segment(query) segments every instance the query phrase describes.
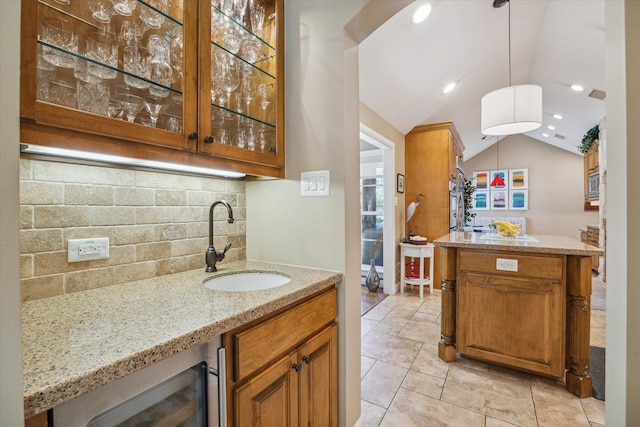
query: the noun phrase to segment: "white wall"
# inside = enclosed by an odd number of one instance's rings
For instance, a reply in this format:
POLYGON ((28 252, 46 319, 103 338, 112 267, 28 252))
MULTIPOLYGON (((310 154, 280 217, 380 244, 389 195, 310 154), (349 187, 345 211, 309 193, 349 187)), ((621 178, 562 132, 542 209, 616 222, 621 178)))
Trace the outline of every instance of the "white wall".
POLYGON ((19 101, 19 49, 20 13, 20 2, 16 0, 0 1, 0 37, 2 44, 0 67, 0 209, 0 347, 0 424, 10 426, 18 426, 23 424, 23 407, 20 320, 20 302, 18 236, 19 185, 18 181, 19 101))
POLYGON ((553 235, 563 235, 576 239, 580 237, 578 229, 588 225, 599 226, 598 211, 584 211, 584 186, 583 157, 523 135, 513 135, 504 138, 497 144, 493 145, 464 163, 466 177, 471 178, 474 171, 496 170, 497 166, 501 169, 528 168, 529 190, 529 209, 525 211, 512 210, 502 211, 478 211, 477 216, 494 216, 527 217, 526 229, 528 234, 553 235), (499 156, 497 165, 496 150, 499 156))
POLYGON ((640 45, 640 1, 605 1, 606 38, 607 136, 606 154, 607 158, 607 260, 606 391, 606 425, 611 426, 640 426, 640 333, 638 329, 640 322, 640 262, 640 233, 636 222, 640 208, 640 188, 637 184, 638 166, 640 159, 640 122, 640 45))

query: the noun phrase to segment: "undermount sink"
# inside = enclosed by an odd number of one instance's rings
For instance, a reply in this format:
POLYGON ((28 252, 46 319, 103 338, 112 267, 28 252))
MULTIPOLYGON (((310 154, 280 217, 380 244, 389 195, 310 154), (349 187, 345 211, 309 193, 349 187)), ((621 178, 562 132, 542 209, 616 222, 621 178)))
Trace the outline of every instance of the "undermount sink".
POLYGON ((205 288, 213 290, 237 292, 240 291, 252 291, 269 289, 284 285, 290 282, 290 278, 281 274, 268 272, 245 272, 247 273, 228 274, 214 277, 205 281, 203 284, 205 288))

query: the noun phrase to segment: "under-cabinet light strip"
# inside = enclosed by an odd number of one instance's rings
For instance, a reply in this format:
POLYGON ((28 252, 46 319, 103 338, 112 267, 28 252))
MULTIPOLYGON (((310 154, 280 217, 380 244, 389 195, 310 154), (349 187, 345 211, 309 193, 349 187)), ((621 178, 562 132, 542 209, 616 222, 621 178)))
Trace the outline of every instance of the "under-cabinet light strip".
POLYGON ((182 172, 215 176, 229 178, 241 178, 246 176, 242 173, 210 168, 186 165, 167 162, 156 161, 120 156, 88 152, 52 147, 27 144, 21 144, 21 152, 34 154, 94 161, 116 164, 182 172))

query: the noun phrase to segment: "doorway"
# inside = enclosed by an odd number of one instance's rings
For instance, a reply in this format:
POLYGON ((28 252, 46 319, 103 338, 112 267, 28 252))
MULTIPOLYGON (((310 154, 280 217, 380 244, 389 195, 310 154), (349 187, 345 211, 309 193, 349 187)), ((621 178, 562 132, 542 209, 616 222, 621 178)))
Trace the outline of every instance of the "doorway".
POLYGON ((361 217, 361 283, 363 284, 370 267, 372 259, 381 281, 382 292, 386 294, 395 294, 395 267, 394 216, 394 155, 393 144, 385 138, 361 124, 360 129, 360 195, 361 217))

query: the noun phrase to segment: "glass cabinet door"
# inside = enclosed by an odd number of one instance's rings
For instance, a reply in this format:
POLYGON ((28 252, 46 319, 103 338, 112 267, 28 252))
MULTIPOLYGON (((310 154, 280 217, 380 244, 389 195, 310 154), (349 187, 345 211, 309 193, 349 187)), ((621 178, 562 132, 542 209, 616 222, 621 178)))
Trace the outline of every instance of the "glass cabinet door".
POLYGON ((211 58, 209 62, 201 64, 200 105, 200 120, 201 136, 199 151, 206 153, 271 165, 283 165, 283 89, 278 81, 278 74, 283 60, 277 54, 278 41, 282 34, 282 27, 278 24, 282 17, 283 2, 274 0, 215 0, 201 9, 201 17, 206 15, 211 21, 201 20, 201 39, 207 41, 201 43, 201 57, 211 58))

